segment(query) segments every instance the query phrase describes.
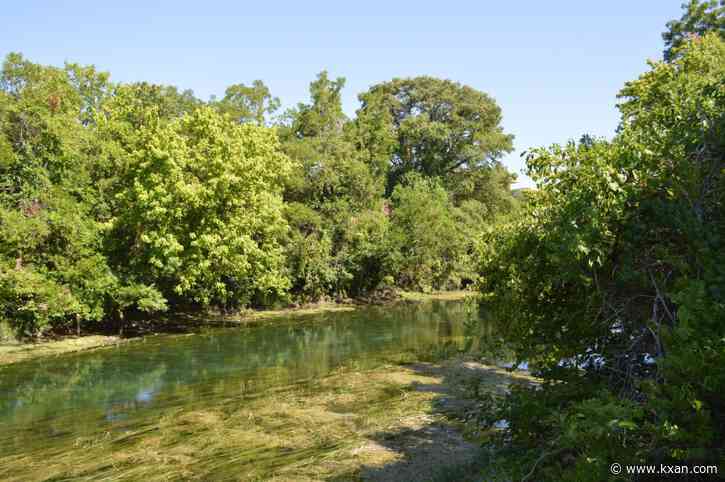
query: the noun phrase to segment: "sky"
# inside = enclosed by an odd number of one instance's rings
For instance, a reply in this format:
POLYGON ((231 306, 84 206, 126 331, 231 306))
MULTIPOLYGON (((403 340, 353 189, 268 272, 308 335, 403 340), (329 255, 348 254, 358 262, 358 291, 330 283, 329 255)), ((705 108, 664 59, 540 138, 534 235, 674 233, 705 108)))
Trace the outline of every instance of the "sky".
POLYGON ((339 2, 293 1, 142 1, 105 2, 24 0, 3 5, 0 21, 0 56, 19 51, 33 62, 60 66, 66 61, 91 64, 111 73, 113 81, 148 81, 192 89, 198 97, 221 96, 228 85, 262 79, 286 107, 308 100, 308 85, 322 69, 347 79, 343 99, 345 112, 352 117, 358 106, 357 94, 375 84, 396 77, 427 75, 455 80, 490 94, 502 108, 504 130, 515 135, 515 151, 502 159, 505 165, 519 176, 518 188, 533 185, 522 173, 524 163, 521 154, 529 148, 567 142, 584 134, 611 138, 619 120, 615 96, 624 83, 647 71, 647 59, 660 60, 663 47, 661 35, 667 21, 681 16, 681 0, 535 1, 381 1, 339 2))

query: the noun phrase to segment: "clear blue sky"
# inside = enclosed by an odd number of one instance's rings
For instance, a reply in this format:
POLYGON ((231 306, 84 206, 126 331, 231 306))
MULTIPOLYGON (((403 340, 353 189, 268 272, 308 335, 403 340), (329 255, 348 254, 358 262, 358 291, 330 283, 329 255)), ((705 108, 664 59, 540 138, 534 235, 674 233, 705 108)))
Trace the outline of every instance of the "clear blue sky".
POLYGON ((7 3, 1 8, 0 55, 19 50, 32 61, 60 66, 65 60, 93 65, 111 72, 114 81, 144 80, 190 88, 201 98, 222 94, 227 85, 261 78, 287 107, 306 99, 308 84, 322 68, 347 79, 343 105, 350 116, 357 107, 357 94, 375 83, 395 77, 430 75, 459 81, 491 94, 503 108, 505 130, 514 134, 516 151, 503 160, 509 168, 519 174, 523 164, 518 153, 530 147, 568 141, 584 133, 611 137, 618 122, 615 96, 623 83, 646 70, 645 59, 660 59, 662 47, 661 33, 667 20, 681 17, 680 0, 538 1, 418 1, 310 2, 177 1, 69 2, 27 0, 7 3))

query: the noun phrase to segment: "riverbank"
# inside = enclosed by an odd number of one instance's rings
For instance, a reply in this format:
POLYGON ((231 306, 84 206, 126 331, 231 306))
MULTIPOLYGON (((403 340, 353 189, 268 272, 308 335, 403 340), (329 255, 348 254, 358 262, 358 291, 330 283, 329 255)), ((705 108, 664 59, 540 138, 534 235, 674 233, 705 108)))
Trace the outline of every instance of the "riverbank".
MULTIPOLYGON (((65 336, 55 339, 35 341, 26 343, 13 341, 9 342, 0 341, 0 366, 16 363, 33 359, 103 348, 142 339, 151 334, 162 334, 166 332, 161 324, 161 329, 153 333, 143 332, 137 335, 126 336, 91 334, 76 336, 65 336)), ((273 310, 247 310, 231 315, 223 315, 207 314, 199 316, 192 322, 193 316, 185 313, 177 315, 190 321, 189 330, 201 326, 198 319, 202 317, 204 326, 224 325, 229 326, 261 322, 272 322, 290 316, 302 316, 355 310, 370 303, 356 303, 351 301, 339 303, 326 302, 273 310)), ((469 291, 447 291, 430 293, 398 292, 398 297, 384 303, 440 301, 450 301, 461 300, 475 294, 469 291)), ((179 324, 173 324, 174 332, 178 332, 179 324)))

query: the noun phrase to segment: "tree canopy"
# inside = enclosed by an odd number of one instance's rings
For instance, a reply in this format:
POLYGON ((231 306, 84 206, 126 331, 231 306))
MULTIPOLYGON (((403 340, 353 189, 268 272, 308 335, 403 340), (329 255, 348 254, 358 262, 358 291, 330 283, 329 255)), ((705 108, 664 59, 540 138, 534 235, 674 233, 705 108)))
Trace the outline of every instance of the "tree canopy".
POLYGON ((279 239, 285 234, 286 224, 282 216, 281 184, 292 163, 281 153, 273 131, 252 125, 231 124, 210 108, 202 108, 167 124, 153 118, 138 138, 127 159, 122 160, 123 170, 118 173, 122 187, 117 194, 116 212, 110 228, 113 254, 119 265, 139 278, 160 285, 168 295, 184 296, 201 303, 236 304, 245 305, 254 299, 283 294, 289 284, 282 271, 283 261, 279 239))
POLYGON ((229 115, 235 120, 241 123, 246 122, 252 122, 258 125, 265 125, 269 120, 269 116, 273 115, 280 107, 280 100, 276 97, 272 96, 268 87, 260 80, 255 80, 250 87, 243 84, 236 84, 229 87, 225 90, 225 96, 215 104, 220 111, 229 115))
POLYGON ((489 166, 503 154, 512 150, 513 136, 503 132, 501 110, 491 97, 475 89, 452 81, 426 77, 417 77, 406 79, 397 79, 372 86, 370 90, 360 95, 361 107, 357 114, 357 124, 362 125, 375 125, 377 129, 376 143, 383 141, 391 145, 377 145, 375 155, 390 153, 389 157, 378 161, 386 163, 389 191, 407 173, 413 171, 429 177, 444 177, 463 170, 473 170, 489 166))
POLYGON ((709 32, 713 32, 719 34, 721 38, 725 38, 725 0, 690 0, 683 4, 684 13, 679 20, 673 20, 667 23, 667 30, 662 35, 665 45, 664 56, 665 60, 672 60, 677 54, 678 49, 692 36, 701 36, 709 32))
MULTIPOLYGON (((419 105, 442 112, 447 102, 455 102, 446 118, 434 115, 429 127, 442 133, 431 146, 440 148, 444 139, 471 138, 445 161, 441 153, 415 157, 428 181, 412 177, 386 197, 385 186, 397 139, 430 145, 412 130, 415 114, 400 126, 389 123, 394 95, 366 94, 366 104, 357 119, 348 119, 341 104, 345 78, 331 78, 325 70, 310 83, 310 98, 273 120, 280 103, 261 80, 229 86, 220 100, 202 101, 190 90, 144 82, 113 83, 108 73, 77 64, 49 67, 32 63, 19 54, 10 54, 4 63, 0 93, 0 333, 28 337, 103 324, 119 329, 148 313, 182 306, 236 308, 371 295, 398 287, 430 290, 457 286, 473 278, 472 241, 481 226, 515 206, 509 187, 513 177, 501 165, 480 156, 494 157, 500 111, 486 95, 453 82, 427 78, 409 81, 419 105), (465 154, 466 163, 451 164, 465 154)), ((499 139, 510 144, 510 137, 500 134, 499 139)))

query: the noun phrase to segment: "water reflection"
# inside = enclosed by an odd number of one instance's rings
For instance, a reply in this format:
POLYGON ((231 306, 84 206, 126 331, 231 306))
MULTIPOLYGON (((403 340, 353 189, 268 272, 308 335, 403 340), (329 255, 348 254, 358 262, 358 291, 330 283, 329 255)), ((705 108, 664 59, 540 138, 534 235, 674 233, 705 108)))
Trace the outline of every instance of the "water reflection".
POLYGON ((150 337, 143 341, 94 352, 45 359, 0 368, 0 450, 5 456, 21 451, 30 444, 68 443, 67 439, 92 432, 124 430, 132 424, 136 426, 170 408, 231 399, 237 403, 264 391, 322 377, 344 366, 363 369, 410 354, 414 356, 459 350, 471 343, 467 333, 478 315, 476 310, 462 302, 435 302, 431 304, 406 304, 370 308, 353 312, 334 313, 289 319, 282 323, 252 328, 214 329, 190 336, 150 337))

